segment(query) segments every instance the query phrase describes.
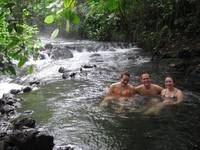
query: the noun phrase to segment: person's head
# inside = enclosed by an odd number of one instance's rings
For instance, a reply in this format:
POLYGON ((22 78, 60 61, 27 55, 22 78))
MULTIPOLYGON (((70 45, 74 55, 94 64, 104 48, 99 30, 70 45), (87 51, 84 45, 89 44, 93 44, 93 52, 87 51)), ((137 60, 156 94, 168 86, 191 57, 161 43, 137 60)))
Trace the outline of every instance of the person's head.
POLYGON ((149 73, 144 73, 142 74, 140 80, 141 78, 141 83, 145 86, 149 86, 151 83, 151 77, 149 73))
POLYGON ((128 83, 130 79, 130 74, 127 72, 125 72, 121 74, 120 78, 120 82, 122 85, 123 86, 129 85, 128 84, 128 83))
POLYGON ((174 80, 171 76, 167 76, 165 79, 165 87, 168 88, 173 88, 175 84, 174 80))

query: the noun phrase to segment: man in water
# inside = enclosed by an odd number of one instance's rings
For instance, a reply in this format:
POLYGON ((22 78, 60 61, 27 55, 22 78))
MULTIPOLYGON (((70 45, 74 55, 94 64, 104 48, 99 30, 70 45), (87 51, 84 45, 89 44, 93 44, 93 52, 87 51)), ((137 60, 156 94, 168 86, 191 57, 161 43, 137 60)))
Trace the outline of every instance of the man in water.
POLYGON ((136 94, 135 88, 131 85, 129 83, 130 78, 130 74, 127 72, 125 72, 121 74, 120 81, 116 83, 113 83, 108 90, 107 95, 107 96, 122 97, 129 97, 134 96, 135 92, 136 94))
POLYGON ((156 96, 160 95, 162 90, 164 89, 158 85, 154 84, 152 84, 152 82, 151 77, 149 73, 143 73, 141 76, 141 83, 143 83, 139 85, 135 88, 137 93, 140 95, 147 96, 156 96))
POLYGON ((159 112, 162 108, 160 105, 161 99, 161 91, 164 89, 158 85, 152 83, 151 77, 149 73, 143 73, 140 78, 141 82, 142 83, 135 88, 137 93, 142 96, 145 96, 140 98, 142 99, 140 99, 143 104, 143 109, 144 109, 143 113, 146 114, 155 114, 159 112))

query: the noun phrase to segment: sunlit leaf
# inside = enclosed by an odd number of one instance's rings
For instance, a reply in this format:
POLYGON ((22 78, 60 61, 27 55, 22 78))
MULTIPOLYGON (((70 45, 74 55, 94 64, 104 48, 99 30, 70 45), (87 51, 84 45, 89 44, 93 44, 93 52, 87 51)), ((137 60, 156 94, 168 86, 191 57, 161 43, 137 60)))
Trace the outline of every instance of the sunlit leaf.
POLYGON ((34 66, 32 65, 30 65, 28 69, 28 73, 31 74, 32 74, 34 66))
POLYGON ((44 21, 45 23, 50 24, 54 22, 54 16, 53 15, 50 15, 46 16, 44 21))
POLYGON ((29 16, 30 14, 28 10, 27 9, 23 9, 23 13, 25 16, 29 16))
POLYGON ((70 30, 70 23, 68 19, 66 22, 66 32, 69 32, 70 30))
POLYGON ((75 6, 75 2, 77 1, 73 0, 64 0, 64 7, 67 8, 74 8, 75 6))
POLYGON ((59 30, 57 27, 52 33, 51 35, 51 39, 54 38, 56 38, 58 36, 59 30))

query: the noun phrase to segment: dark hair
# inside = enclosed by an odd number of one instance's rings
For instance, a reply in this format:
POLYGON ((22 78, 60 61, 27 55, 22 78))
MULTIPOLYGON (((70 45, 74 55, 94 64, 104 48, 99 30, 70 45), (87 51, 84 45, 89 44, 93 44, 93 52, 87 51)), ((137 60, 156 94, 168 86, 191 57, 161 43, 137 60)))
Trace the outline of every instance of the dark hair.
POLYGON ((176 83, 176 81, 174 77, 170 75, 166 75, 165 78, 166 79, 167 78, 171 78, 172 79, 174 84, 176 83))
POLYGON ((129 77, 130 79, 130 74, 126 71, 127 72, 123 72, 120 77, 121 78, 125 75, 129 77))

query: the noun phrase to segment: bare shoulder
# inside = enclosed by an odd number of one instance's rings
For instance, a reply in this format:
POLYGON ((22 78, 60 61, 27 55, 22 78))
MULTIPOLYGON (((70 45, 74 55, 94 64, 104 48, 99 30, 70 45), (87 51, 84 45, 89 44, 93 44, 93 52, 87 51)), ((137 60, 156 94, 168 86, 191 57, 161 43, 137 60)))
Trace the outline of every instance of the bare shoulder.
POLYGON ((179 103, 184 100, 184 95, 182 91, 178 89, 177 90, 176 95, 177 99, 177 103, 179 103))
POLYGON ((133 85, 129 84, 128 83, 129 88, 135 89, 135 87, 133 85))
POLYGON ((153 87, 161 91, 164 90, 162 87, 156 84, 152 84, 153 87))
POLYGON ((110 85, 110 88, 113 88, 119 86, 119 85, 118 81, 117 83, 114 83, 110 85))
POLYGON ((183 95, 183 92, 179 89, 177 89, 177 95, 183 95))
POLYGON ((135 89, 138 90, 143 88, 143 84, 141 84, 137 86, 136 85, 135 89))

